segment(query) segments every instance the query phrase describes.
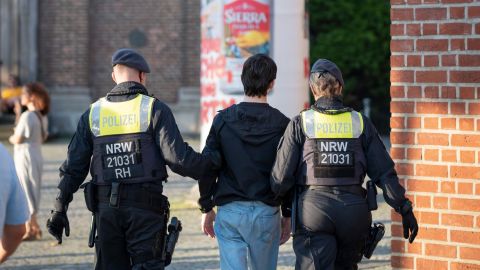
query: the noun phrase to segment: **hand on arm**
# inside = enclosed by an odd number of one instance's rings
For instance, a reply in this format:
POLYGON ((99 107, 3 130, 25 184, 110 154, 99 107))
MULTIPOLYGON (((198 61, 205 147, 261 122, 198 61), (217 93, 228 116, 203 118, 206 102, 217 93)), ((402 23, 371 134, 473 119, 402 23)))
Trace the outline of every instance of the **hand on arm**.
POLYGON ((212 167, 212 163, 209 157, 196 152, 186 143, 184 141, 179 131, 171 110, 164 104, 156 102, 154 106, 155 111, 154 116, 154 128, 156 136, 156 142, 162 153, 166 163, 172 171, 183 176, 187 176, 198 180, 204 173, 212 167))

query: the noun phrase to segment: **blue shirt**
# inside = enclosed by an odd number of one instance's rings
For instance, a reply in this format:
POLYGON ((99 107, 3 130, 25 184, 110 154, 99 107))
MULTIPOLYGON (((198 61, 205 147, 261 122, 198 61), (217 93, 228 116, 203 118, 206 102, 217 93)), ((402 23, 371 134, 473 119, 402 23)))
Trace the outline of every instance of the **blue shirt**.
POLYGON ((28 209, 26 196, 20 184, 16 174, 14 164, 12 159, 5 147, 0 142, 0 217, 0 240, 3 235, 3 228, 5 224, 12 225, 17 225, 26 223, 31 215, 28 209))

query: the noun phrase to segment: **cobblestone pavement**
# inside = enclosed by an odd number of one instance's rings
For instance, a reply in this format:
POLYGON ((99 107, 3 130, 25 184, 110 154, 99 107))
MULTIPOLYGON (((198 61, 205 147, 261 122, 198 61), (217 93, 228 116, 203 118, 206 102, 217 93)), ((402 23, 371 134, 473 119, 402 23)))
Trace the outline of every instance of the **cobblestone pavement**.
MULTIPOLYGON (((84 206, 83 194, 77 191, 68 212, 71 230, 70 237, 64 239, 64 243, 60 246, 56 245, 54 239, 44 230, 43 239, 39 241, 27 242, 22 243, 18 250, 5 264, 1 265, 0 269, 23 270, 40 270, 63 269, 73 270, 80 269, 92 269, 93 256, 94 250, 87 247, 87 242, 89 230, 90 214, 84 206)), ((190 192, 195 184, 193 180, 170 173, 171 177, 166 185, 166 194, 172 202, 172 216, 177 216, 182 222, 184 228, 176 248, 173 263, 166 269, 177 270, 210 269, 219 269, 218 251, 216 241, 204 236, 200 230, 200 212, 196 209, 194 195, 190 192)), ((41 206, 39 217, 39 222, 44 226, 57 191, 56 186, 58 182, 58 168, 65 158, 68 141, 64 139, 50 142, 44 146, 43 151, 45 159, 41 206)), ((379 205, 379 210, 374 213, 374 220, 383 222, 387 228, 386 234, 371 260, 364 260, 360 265, 360 269, 390 269, 390 209, 383 201, 379 205)), ((281 247, 278 265, 278 269, 293 269, 295 259, 292 247, 292 241, 290 240, 281 247)), ((192 145, 199 145, 197 140, 189 140, 192 145)), ((8 148, 12 150, 8 143, 4 143, 8 148)))

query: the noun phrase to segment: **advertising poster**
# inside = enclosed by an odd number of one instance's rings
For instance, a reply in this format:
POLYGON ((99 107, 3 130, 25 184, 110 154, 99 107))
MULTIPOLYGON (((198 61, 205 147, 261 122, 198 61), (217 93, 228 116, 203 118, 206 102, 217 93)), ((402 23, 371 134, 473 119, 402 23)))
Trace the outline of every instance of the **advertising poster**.
POLYGON ((202 0, 201 17, 201 109, 200 113, 201 135, 201 147, 203 147, 214 117, 218 111, 242 101, 244 93, 241 77, 243 65, 247 58, 258 53, 270 55, 275 61, 278 67, 276 83, 268 98, 269 103, 289 117, 293 117, 308 105, 308 75, 309 71, 308 52, 308 27, 308 19, 306 15, 304 1, 270 0, 202 0))
POLYGON ((220 82, 225 76, 226 57, 223 52, 223 0, 202 0, 201 23, 201 109, 200 113, 201 131, 201 142, 204 143, 213 119, 217 111, 236 103, 236 99, 229 95, 224 95, 220 90, 220 82))
POLYGON ((270 54, 270 13, 269 0, 203 0, 201 15, 201 110, 200 114, 201 128, 201 141, 204 142, 214 117, 217 111, 230 106, 241 101, 244 92, 240 77, 244 61, 250 56, 259 53, 270 54))
POLYGON ((225 59, 225 76, 222 78, 220 87, 223 92, 227 94, 243 94, 243 87, 240 78, 243 64, 248 57, 260 53, 270 55, 270 8, 267 0, 258 1, 252 0, 228 0, 224 2, 223 14, 224 28, 223 47, 225 59))

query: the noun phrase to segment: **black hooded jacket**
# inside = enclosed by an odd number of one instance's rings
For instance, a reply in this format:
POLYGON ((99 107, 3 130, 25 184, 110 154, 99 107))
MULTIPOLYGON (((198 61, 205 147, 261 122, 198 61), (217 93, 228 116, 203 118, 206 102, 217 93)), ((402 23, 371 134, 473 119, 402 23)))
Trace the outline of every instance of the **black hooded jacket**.
MULTIPOLYGON (((207 139, 204 151, 219 151, 223 157, 221 170, 208 177, 204 177, 199 180, 200 192, 199 204, 203 212, 208 212, 216 205, 223 205, 235 201, 260 201, 272 206, 280 206, 280 201, 275 199, 275 196, 270 187, 270 176, 272 167, 275 161, 277 146, 289 122, 288 118, 279 111, 265 103, 255 103, 243 102, 220 111, 215 117, 207 139)), ((289 216, 289 213, 283 212, 284 216, 289 216)))

